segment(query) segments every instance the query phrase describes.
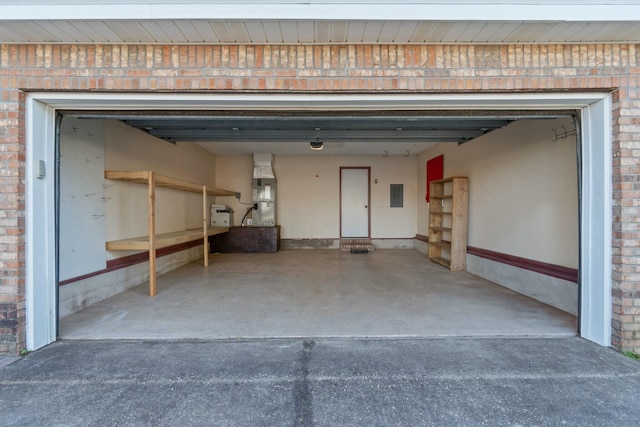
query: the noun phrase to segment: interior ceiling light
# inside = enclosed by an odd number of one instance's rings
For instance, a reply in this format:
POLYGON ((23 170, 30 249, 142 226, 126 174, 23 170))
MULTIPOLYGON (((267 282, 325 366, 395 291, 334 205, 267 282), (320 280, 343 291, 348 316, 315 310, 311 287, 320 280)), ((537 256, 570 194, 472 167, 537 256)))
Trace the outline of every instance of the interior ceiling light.
POLYGON ((324 147, 324 146, 323 142, 318 139, 320 138, 316 138, 316 140, 310 142, 310 146, 311 150, 315 150, 318 151, 323 149, 324 147))

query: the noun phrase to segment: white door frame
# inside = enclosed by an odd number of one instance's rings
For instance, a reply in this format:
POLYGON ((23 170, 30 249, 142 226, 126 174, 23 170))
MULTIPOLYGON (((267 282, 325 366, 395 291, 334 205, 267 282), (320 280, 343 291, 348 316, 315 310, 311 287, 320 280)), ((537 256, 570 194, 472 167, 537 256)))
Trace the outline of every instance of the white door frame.
POLYGON ((26 325, 27 349, 34 350, 55 340, 57 312, 55 297, 55 233, 54 178, 55 114, 58 109, 91 110, 119 109, 126 110, 265 110, 349 111, 438 110, 560 110, 575 109, 582 112, 581 145, 580 258, 581 266, 580 333, 582 337, 605 346, 611 344, 611 236, 612 222, 611 161, 612 153, 611 102, 609 93, 474 94, 436 95, 415 94, 403 95, 395 94, 303 95, 289 94, 149 94, 129 93, 33 92, 27 94, 26 107, 26 325), (35 177, 40 159, 45 163, 46 175, 42 178, 35 177))
POLYGON ((26 346, 28 350, 34 350, 55 341, 57 328, 56 268, 55 263, 56 254, 55 233, 55 110, 44 103, 29 99, 26 111, 27 128, 26 139, 26 212, 26 282, 25 286, 26 324, 26 346), (39 171, 45 176, 38 176, 39 171))

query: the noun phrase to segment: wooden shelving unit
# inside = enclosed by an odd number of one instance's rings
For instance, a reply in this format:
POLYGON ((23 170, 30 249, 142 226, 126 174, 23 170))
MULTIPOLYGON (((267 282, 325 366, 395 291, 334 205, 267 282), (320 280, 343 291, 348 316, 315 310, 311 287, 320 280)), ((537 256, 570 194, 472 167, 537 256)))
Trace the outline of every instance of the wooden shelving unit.
POLYGON ((235 192, 228 190, 213 188, 166 176, 150 171, 114 171, 108 170, 104 172, 106 179, 116 180, 148 185, 148 220, 149 230, 148 235, 139 237, 106 242, 106 250, 149 250, 150 285, 149 294, 153 297, 156 293, 156 250, 173 245, 187 242, 202 238, 204 246, 204 267, 209 265, 208 236, 228 232, 228 227, 209 227, 208 220, 208 207, 207 196, 235 196, 235 192), (199 228, 160 234, 156 234, 155 207, 155 192, 158 187, 202 194, 203 216, 203 227, 199 228))
POLYGON ((466 270, 467 227, 468 221, 468 177, 452 177, 430 182, 429 225, 428 255, 430 260, 448 268, 452 271, 466 270))
MULTIPOLYGON (((189 242, 197 239, 203 237, 203 229, 189 229, 181 231, 160 234, 156 234, 155 239, 155 248, 158 249, 178 244, 189 242)), ((139 250, 149 250, 150 245, 148 236, 124 239, 106 242, 106 249, 116 251, 120 250, 124 251, 139 250)), ((209 227, 207 230, 207 236, 211 236, 229 231, 229 227, 209 227)))

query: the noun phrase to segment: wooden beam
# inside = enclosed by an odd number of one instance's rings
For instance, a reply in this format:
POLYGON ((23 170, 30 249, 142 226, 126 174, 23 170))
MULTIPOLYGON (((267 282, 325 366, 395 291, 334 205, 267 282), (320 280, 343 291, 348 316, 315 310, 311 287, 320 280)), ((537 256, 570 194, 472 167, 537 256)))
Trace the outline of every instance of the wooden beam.
MULTIPOLYGON (((203 235, 203 228, 197 228, 191 229, 159 234, 155 234, 155 246, 156 250, 179 244, 202 239, 203 235)), ((106 250, 113 251, 149 251, 149 236, 141 236, 139 237, 117 240, 106 242, 106 250)), ((209 236, 228 232, 228 227, 207 227, 206 235, 209 236)))
MULTIPOLYGON (((149 175, 153 173, 155 176, 154 180, 156 187, 168 188, 183 191, 198 193, 202 192, 202 185, 179 179, 166 176, 150 171, 119 171, 107 170, 105 173, 105 178, 110 179, 143 184, 147 184, 149 175)), ((208 195, 215 196, 235 196, 236 192, 228 190, 210 187, 206 190, 208 195)))
POLYGON ((127 181, 143 183, 147 184, 149 176, 149 171, 127 171, 105 170, 105 178, 108 179, 120 180, 127 181))

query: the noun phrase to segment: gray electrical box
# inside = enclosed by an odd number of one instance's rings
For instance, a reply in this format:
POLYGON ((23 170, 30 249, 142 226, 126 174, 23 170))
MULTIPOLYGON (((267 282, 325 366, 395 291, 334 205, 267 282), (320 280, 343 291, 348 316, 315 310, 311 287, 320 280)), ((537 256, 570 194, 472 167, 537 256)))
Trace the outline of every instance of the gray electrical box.
POLYGON ((390 207, 403 207, 403 184, 390 184, 390 207))

